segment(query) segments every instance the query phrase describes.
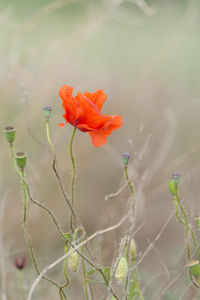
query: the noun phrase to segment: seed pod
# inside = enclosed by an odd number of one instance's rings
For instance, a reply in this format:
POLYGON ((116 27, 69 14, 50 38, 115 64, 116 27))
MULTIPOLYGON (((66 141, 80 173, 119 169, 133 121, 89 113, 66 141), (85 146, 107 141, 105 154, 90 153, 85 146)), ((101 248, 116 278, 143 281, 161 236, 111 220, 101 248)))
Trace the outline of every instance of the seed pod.
POLYGON ((16 131, 15 127, 11 126, 8 126, 4 128, 5 138, 6 136, 7 141, 11 144, 13 143, 15 138, 16 132, 16 131))
POLYGON ((25 165, 26 167, 27 158, 26 153, 22 152, 20 152, 16 154, 16 161, 17 165, 20 169, 24 169, 25 165))
POLYGON ((43 114, 46 120, 49 120, 52 112, 52 108, 49 106, 45 106, 43 109, 43 114))
MULTIPOLYGON (((68 257, 68 266, 71 271, 76 272, 78 268, 79 264, 79 254, 75 251, 73 251, 68 257)), ((72 248, 71 249, 72 251, 72 248)))
POLYGON ((128 265, 125 257, 123 257, 125 256, 121 257, 117 266, 115 274, 115 279, 118 281, 123 281, 123 278, 124 280, 128 272, 128 265))
POLYGON ((181 177, 180 173, 176 173, 178 172, 174 173, 173 173, 171 177, 171 178, 176 186, 179 184, 180 178, 181 177))
POLYGON ((127 152, 126 152, 122 154, 122 159, 124 166, 127 166, 130 158, 130 154, 127 152))

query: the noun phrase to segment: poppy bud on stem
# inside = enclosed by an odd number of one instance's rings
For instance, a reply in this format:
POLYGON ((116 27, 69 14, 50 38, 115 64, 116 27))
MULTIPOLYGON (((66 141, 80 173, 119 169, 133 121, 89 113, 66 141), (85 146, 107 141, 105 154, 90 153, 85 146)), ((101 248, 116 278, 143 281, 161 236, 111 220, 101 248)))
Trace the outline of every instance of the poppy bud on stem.
POLYGON ((179 197, 179 183, 181 175, 180 174, 176 172, 177 173, 173 173, 169 182, 168 183, 169 190, 172 195, 174 198, 174 202, 177 220, 182 224, 185 226, 186 243, 187 251, 187 256, 189 260, 190 258, 191 251, 190 248, 190 242, 189 233, 191 233, 193 243, 196 248, 197 246, 197 244, 195 235, 189 223, 187 214, 183 205, 179 197))
POLYGON ((22 152, 18 152, 16 155, 16 161, 17 165, 20 169, 24 170, 24 169, 26 165, 27 160, 27 156, 26 153, 22 152))
POLYGON ((47 121, 50 119, 52 111, 52 108, 49 106, 45 106, 43 109, 43 113, 44 117, 47 121))
POLYGON ((8 126, 4 128, 4 130, 5 136, 8 142, 12 145, 15 139, 16 131, 15 127, 12 126, 8 126))

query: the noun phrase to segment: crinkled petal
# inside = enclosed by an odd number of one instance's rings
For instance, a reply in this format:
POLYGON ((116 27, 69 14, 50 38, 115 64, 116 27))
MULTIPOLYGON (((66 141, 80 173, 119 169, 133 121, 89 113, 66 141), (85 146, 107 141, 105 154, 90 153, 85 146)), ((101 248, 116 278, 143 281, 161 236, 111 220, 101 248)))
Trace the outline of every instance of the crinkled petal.
POLYGON ((84 114, 82 118, 79 123, 79 124, 83 124, 88 126, 89 128, 98 129, 104 128, 107 118, 102 114, 101 113, 96 105, 90 100, 79 92, 75 98, 78 102, 82 108, 84 112, 84 114))
POLYGON ((119 115, 115 115, 110 117, 111 118, 108 124, 107 128, 99 130, 89 132, 89 134, 91 138, 92 142, 94 146, 99 147, 103 145, 107 142, 107 136, 109 136, 112 132, 113 131, 121 127, 123 123, 122 121, 122 117, 119 115))
POLYGON ((94 129, 90 127, 86 124, 77 124, 77 126, 76 126, 79 130, 84 132, 93 131, 94 129))
POLYGON ((94 93, 84 92, 84 95, 95 104, 100 111, 101 111, 103 105, 106 100, 107 96, 104 92, 103 94, 103 89, 99 90, 98 90, 94 93))
POLYGON ((63 107, 65 110, 65 114, 63 115, 64 119, 65 117, 66 123, 69 122, 74 126, 76 126, 76 125, 82 117, 83 117, 84 113, 83 109, 76 99, 72 96, 73 88, 65 85, 59 90, 59 94, 61 98, 63 101, 63 107))

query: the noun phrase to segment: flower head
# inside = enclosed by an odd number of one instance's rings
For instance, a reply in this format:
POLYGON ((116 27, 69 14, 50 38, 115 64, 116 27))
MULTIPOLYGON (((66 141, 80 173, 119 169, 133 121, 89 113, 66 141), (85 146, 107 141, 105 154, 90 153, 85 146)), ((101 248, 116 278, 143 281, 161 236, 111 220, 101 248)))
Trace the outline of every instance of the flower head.
POLYGON ((26 265, 26 257, 24 256, 20 257, 16 257, 14 261, 14 263, 15 267, 19 269, 20 270, 22 270, 26 265))
POLYGON ((84 92, 82 95, 79 91, 75 97, 72 96, 73 92, 73 87, 65 85, 59 89, 59 94, 63 102, 62 106, 64 107, 65 113, 63 116, 66 122, 67 123, 61 123, 60 126, 61 127, 68 123, 76 127, 81 131, 88 132, 91 138, 93 145, 97 147, 101 146, 105 144, 109 135, 115 130, 122 126, 122 117, 119 115, 107 116, 109 115, 103 115, 101 112, 102 107, 107 97, 103 92, 103 90, 98 90, 94 93, 84 92))

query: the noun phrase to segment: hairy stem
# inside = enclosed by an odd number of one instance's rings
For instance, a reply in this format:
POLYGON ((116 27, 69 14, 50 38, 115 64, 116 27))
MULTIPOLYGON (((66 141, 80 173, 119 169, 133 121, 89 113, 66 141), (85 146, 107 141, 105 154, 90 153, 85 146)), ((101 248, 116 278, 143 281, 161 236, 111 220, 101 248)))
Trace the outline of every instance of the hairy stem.
MULTIPOLYGON (((86 270, 85 262, 83 258, 82 259, 82 266, 83 272, 84 284, 85 294, 86 300, 89 300, 88 290, 87 285, 86 270)), ((82 254, 83 254, 83 250, 84 246, 82 246, 81 249, 82 254)))
MULTIPOLYGON (((72 164, 72 171, 71 188, 71 198, 72 208, 74 205, 74 191, 75 175, 75 162, 73 154, 73 142, 76 130, 76 128, 75 126, 71 137, 70 146, 70 156, 72 164)), ((71 229, 73 232, 72 215, 71 213, 70 222, 71 229)))
POLYGON ((67 195, 66 194, 63 183, 62 182, 61 178, 58 172, 56 165, 56 154, 55 150, 51 141, 50 135, 49 124, 49 120, 46 120, 46 130, 47 140, 51 149, 51 150, 53 154, 53 160, 52 167, 57 179, 62 193, 66 202, 70 209, 75 221, 76 226, 78 222, 73 208, 67 195))
MULTIPOLYGON (((26 203, 27 197, 26 191, 27 192, 30 200, 35 203, 36 201, 33 200, 31 195, 29 187, 25 179, 24 173, 25 172, 21 170, 21 173, 18 169, 15 159, 14 152, 12 144, 10 146, 10 153, 12 161, 12 163, 14 167, 16 172, 22 181, 23 190, 24 204, 23 224, 24 233, 28 246, 29 251, 30 253, 34 268, 37 274, 39 275, 40 273, 36 259, 32 245, 31 241, 26 225, 26 215, 27 207, 26 203)), ((53 280, 45 276, 42 277, 42 278, 50 282, 58 288, 60 288, 60 286, 53 280)), ((66 300, 66 297, 64 293, 63 291, 63 295, 66 300)))
POLYGON ((25 300, 25 294, 23 280, 23 274, 22 270, 18 270, 17 275, 18 275, 18 279, 19 289, 23 300, 25 300))

